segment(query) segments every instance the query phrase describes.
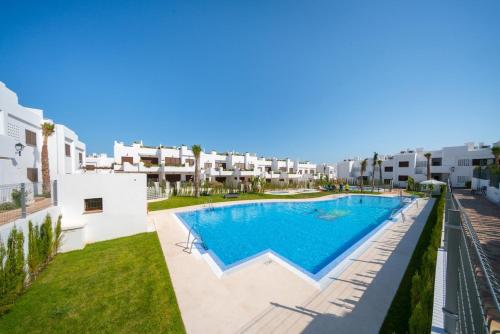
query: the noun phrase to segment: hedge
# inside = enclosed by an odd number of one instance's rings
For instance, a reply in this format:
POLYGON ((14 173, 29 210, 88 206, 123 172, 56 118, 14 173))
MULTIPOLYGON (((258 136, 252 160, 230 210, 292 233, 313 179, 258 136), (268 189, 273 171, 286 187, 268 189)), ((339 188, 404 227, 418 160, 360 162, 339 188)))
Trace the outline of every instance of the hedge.
POLYGON ((445 205, 446 189, 442 187, 441 192, 431 211, 411 258, 395 296, 379 333, 429 333, 431 329, 433 304, 435 266, 436 266, 437 251, 440 246, 441 235, 445 205))

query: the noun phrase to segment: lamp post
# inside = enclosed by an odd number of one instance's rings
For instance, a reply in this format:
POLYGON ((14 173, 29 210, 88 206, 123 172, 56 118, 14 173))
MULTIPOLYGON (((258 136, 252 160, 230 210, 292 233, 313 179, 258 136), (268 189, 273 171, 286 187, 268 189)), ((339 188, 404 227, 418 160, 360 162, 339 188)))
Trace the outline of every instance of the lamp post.
POLYGON ((21 155, 21 153, 25 146, 21 143, 20 142, 16 144, 15 143, 15 148, 16 152, 20 157, 21 155))

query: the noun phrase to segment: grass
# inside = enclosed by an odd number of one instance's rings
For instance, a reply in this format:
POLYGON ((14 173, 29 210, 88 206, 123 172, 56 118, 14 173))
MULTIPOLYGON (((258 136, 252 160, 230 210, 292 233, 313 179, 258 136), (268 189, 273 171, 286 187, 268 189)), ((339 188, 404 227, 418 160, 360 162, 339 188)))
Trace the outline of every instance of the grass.
POLYGON ((161 333, 181 333, 185 332, 168 272, 156 233, 144 233, 138 235, 87 245, 85 249, 58 255, 50 265, 16 302, 10 312, 0 318, 0 333, 161 333))
MULTIPOLYGON (((314 193, 308 193, 289 195, 277 195, 258 193, 241 193, 238 198, 224 198, 224 195, 220 194, 216 195, 202 196, 198 198, 187 196, 173 196, 166 200, 147 203, 149 211, 154 211, 174 208, 195 205, 204 204, 211 200, 212 203, 219 202, 225 202, 247 200, 274 199, 297 199, 316 198, 339 193, 337 192, 318 192, 314 193)), ((364 194, 380 194, 377 192, 363 191, 364 194)), ((361 193, 358 191, 351 191, 348 193, 361 193)))
MULTIPOLYGON (((416 331, 410 329, 410 319, 414 310, 412 307, 412 291, 413 279, 417 272, 421 274, 425 271, 430 273, 429 281, 432 290, 425 293, 433 294, 433 289, 436 258, 441 236, 442 220, 445 204, 445 192, 443 192, 435 202, 424 227, 394 298, 381 328, 380 333, 388 334, 397 333, 411 333, 416 331)), ((432 318, 432 296, 426 296, 430 298, 430 304, 425 309, 426 314, 424 322, 426 322, 432 318)), ((424 332, 430 332, 430 327, 424 332)))

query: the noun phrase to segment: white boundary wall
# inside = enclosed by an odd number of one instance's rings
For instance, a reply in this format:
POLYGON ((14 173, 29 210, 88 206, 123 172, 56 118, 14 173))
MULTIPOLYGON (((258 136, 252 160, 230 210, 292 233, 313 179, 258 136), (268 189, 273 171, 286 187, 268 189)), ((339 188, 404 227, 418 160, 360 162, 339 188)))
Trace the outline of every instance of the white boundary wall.
POLYGON ((58 204, 61 208, 61 212, 63 216, 62 225, 67 241, 62 247, 62 251, 66 251, 83 248, 85 244, 127 236, 148 231, 147 229, 146 174, 120 174, 76 174, 60 175, 58 179, 58 204), (102 198, 103 210, 98 212, 85 212, 85 199, 102 198))

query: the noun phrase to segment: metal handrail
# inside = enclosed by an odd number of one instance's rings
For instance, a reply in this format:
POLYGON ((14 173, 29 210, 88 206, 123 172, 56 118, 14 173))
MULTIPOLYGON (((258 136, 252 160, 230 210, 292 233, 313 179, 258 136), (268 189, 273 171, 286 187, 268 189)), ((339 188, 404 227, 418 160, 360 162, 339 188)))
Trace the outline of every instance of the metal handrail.
POLYGON ((491 267, 491 266, 482 246, 481 245, 476 233, 464 209, 453 193, 449 181, 448 182, 448 190, 450 191, 452 200, 451 202, 454 209, 460 211, 461 221, 462 227, 466 233, 469 237, 474 248, 474 252, 475 252, 479 260, 479 264, 484 274, 489 289, 496 308, 500 313, 500 286, 491 267))

